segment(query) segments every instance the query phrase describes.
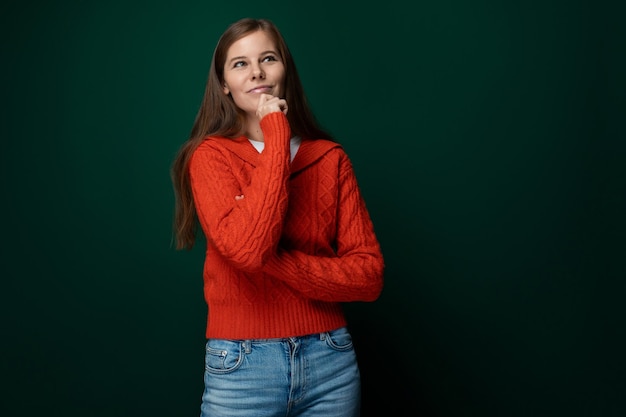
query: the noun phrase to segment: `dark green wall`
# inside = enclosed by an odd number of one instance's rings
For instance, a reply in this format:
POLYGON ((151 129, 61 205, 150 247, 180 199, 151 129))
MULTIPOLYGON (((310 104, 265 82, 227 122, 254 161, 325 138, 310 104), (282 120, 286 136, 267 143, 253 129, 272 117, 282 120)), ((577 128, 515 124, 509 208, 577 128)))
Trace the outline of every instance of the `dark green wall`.
POLYGON ((214 43, 229 23, 243 16, 267 17, 279 24, 293 52, 310 100, 321 122, 344 144, 353 161, 386 258, 386 288, 378 302, 347 305, 363 373, 365 416, 382 404, 390 415, 445 416, 623 416, 626 412, 625 314, 626 186, 624 27, 616 6, 579 1, 448 2, 386 2, 369 5, 359 2, 180 2, 44 2, 3 5, 1 14, 3 105, 0 118, 3 238, 2 243, 2 396, 0 414, 7 416, 198 416, 202 382, 205 312, 201 281, 202 247, 188 253, 171 249, 172 192, 168 170, 178 146, 186 139, 202 94, 214 43))

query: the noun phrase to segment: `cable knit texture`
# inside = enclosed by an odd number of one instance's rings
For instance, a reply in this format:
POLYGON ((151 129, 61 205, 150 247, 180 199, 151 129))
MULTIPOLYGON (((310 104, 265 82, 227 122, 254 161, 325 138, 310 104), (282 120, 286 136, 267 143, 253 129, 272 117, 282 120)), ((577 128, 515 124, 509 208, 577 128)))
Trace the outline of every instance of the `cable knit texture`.
POLYGON ((374 301, 380 294, 383 284, 383 259, 370 217, 359 189, 350 161, 340 145, 331 141, 303 139, 295 159, 290 163, 289 144, 291 133, 286 117, 278 111, 264 117, 261 121, 265 144, 264 152, 258 153, 245 137, 234 139, 208 137, 194 152, 190 165, 191 184, 198 217, 208 242, 204 270, 204 294, 208 305, 207 338, 239 339, 290 337, 332 330, 347 324, 340 303, 355 301, 374 301))

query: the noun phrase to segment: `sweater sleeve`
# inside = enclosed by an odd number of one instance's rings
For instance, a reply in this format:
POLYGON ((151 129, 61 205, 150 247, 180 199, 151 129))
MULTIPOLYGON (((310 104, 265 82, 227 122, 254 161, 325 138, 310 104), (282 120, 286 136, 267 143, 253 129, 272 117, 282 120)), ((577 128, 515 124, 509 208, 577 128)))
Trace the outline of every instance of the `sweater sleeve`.
POLYGON ((205 141, 194 153, 190 162, 190 171, 191 185, 198 218, 207 239, 218 252, 236 267, 250 272, 259 270, 276 247, 280 239, 287 203, 287 182, 289 174, 289 149, 290 129, 286 118, 280 111, 266 115, 261 121, 261 128, 264 135, 265 149, 259 156, 259 162, 253 171, 248 183, 243 185, 233 171, 233 154, 212 141, 205 141), (245 196, 239 200, 234 197, 241 195, 245 196))
POLYGON ((279 248, 274 256, 270 258, 263 270, 309 298, 332 302, 373 301, 377 299, 382 291, 384 263, 379 243, 375 234, 372 222, 359 188, 349 159, 345 155, 341 162, 339 192, 338 227, 336 245, 336 252, 334 256, 323 256, 308 254, 301 251, 279 248))

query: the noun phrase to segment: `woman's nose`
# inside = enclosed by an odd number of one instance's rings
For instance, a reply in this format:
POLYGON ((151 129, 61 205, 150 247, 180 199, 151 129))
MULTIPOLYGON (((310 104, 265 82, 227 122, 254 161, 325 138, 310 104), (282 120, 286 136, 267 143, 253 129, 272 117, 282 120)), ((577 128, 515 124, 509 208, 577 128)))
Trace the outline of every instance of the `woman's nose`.
POLYGON ((253 79, 260 78, 258 79, 262 79, 266 76, 265 75, 261 67, 259 66, 257 66, 253 68, 252 75, 253 79))

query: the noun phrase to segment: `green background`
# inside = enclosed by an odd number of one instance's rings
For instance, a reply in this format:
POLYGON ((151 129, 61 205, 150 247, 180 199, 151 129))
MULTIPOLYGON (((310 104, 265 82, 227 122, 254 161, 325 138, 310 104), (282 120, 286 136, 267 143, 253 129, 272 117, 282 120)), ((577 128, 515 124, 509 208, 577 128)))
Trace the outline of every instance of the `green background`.
POLYGON ((3 107, 0 115, 3 240, 1 304, 2 318, 0 415, 7 416, 198 416, 203 370, 205 307, 202 297, 202 244, 190 252, 176 252, 171 245, 172 191, 168 170, 177 148, 187 137, 200 102, 215 41, 228 24, 242 16, 269 17, 279 26, 292 50, 312 106, 323 125, 344 145, 352 159, 386 258, 386 286, 379 301, 346 305, 361 363, 366 417, 382 406, 386 415, 453 416, 622 416, 626 414, 626 291, 625 80, 623 20, 616 5, 579 1, 449 1, 425 2, 296 2, 118 1, 10 2, 1 6, 3 107))

